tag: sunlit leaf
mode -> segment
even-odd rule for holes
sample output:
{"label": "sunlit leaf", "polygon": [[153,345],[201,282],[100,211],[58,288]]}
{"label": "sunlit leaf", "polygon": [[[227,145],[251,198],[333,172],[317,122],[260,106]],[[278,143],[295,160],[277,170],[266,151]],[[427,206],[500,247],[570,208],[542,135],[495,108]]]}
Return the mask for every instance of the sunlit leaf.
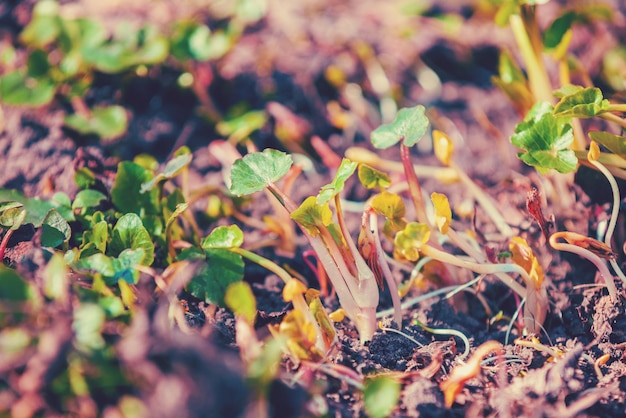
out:
{"label": "sunlit leaf", "polygon": [[143,265],[150,266],[154,260],[154,245],[149,233],[145,228],[139,216],[133,213],[129,213],[122,216],[115,225],[112,232],[112,239],[109,248],[114,255],[118,254],[127,249],[142,249],[144,253],[139,263]]}
{"label": "sunlit leaf", "polygon": [[434,209],[434,215],[435,223],[441,233],[446,234],[448,231],[451,221],[452,214],[449,202],[446,195],[434,192],[431,195],[431,199],[433,203]]}
{"label": "sunlit leaf", "polygon": [[364,396],[364,404],[366,412],[370,418],[385,418],[390,416],[396,408],[400,399],[401,385],[397,380],[389,376],[382,375],[370,378],[365,381]]}
{"label": "sunlit leaf", "polygon": [[379,188],[384,189],[390,186],[391,180],[389,176],[385,173],[369,166],[365,164],[359,164],[358,171],[358,177],[361,183],[364,187],[368,189]]}
{"label": "sunlit leaf", "polygon": [[24,208],[22,203],[14,201],[8,201],[0,204],[0,227],[7,228],[13,230],[17,230],[24,222],[26,218],[27,212]]}
{"label": "sunlit leaf", "polygon": [[371,134],[371,141],[375,148],[387,148],[401,142],[408,147],[415,145],[423,136],[428,128],[429,122],[425,114],[425,109],[423,105],[419,105],[414,107],[401,109],[398,113],[394,121],[389,124],[382,125],[376,129]]}
{"label": "sunlit leaf", "polygon": [[229,226],[220,226],[214,229],[202,242],[202,248],[206,249],[217,248],[225,248],[240,247],[243,243],[244,239],[244,235],[240,228],[236,225]]}
{"label": "sunlit leaf", "polygon": [[501,50],[499,58],[498,69],[499,78],[505,83],[510,83],[517,82],[526,83],[526,78],[523,72],[514,60],[509,52],[505,50]]}
{"label": "sunlit leaf", "polygon": [[44,105],[50,103],[54,97],[57,87],[52,80],[45,76],[37,78],[28,76],[21,70],[17,70],[0,76],[0,101],[9,105],[22,105],[35,107]]}
{"label": "sunlit leaf", "polygon": [[79,349],[89,351],[103,348],[105,345],[105,341],[101,334],[106,318],[105,311],[99,305],[91,303],[83,303],[76,308],[74,312],[74,317],[72,327],[76,336],[76,343]]}
{"label": "sunlit leaf", "polygon": [[430,229],[427,225],[415,222],[410,222],[405,228],[405,229],[397,233],[394,240],[394,254],[410,261],[417,261],[419,258],[419,251],[422,245],[426,244],[430,237]]}
{"label": "sunlit leaf", "polygon": [[348,179],[353,174],[356,169],[358,164],[345,158],[342,161],[332,182],[322,187],[317,197],[317,203],[321,205],[332,199],[343,190],[345,183]]}
{"label": "sunlit leaf", "polygon": [[454,152],[454,148],[452,140],[443,132],[438,130],[433,130],[432,134],[433,138],[433,146],[435,155],[443,165],[448,166],[450,165],[452,156]]}
{"label": "sunlit leaf", "polygon": [[554,109],[554,115],[558,117],[571,117],[586,118],[598,115],[606,110],[610,104],[608,100],[604,99],[601,90],[597,88],[586,88],[578,87],[561,97],[560,101],[556,105]]}
{"label": "sunlit leaf", "polygon": [[543,270],[529,245],[526,240],[520,237],[512,237],[509,243],[509,249],[511,252],[512,261],[523,268],[528,273],[536,288],[539,288],[543,282],[544,278]]}
{"label": "sunlit leaf", "polygon": [[235,315],[244,317],[249,324],[254,324],[257,309],[256,306],[256,300],[249,284],[243,281],[238,281],[229,285],[226,291],[224,299],[226,304]]}
{"label": "sunlit leaf", "polygon": [[552,107],[547,103],[537,103],[522,122],[518,124],[511,138],[512,144],[526,151],[518,154],[518,157],[528,164],[536,167],[539,171],[545,172],[553,168],[562,173],[570,172],[575,169],[578,161],[573,151],[569,147],[574,138],[571,126],[567,119],[555,117],[552,113]]}
{"label": "sunlit leaf", "polygon": [[[104,194],[96,190],[90,189],[86,189],[78,192],[74,200],[71,205],[72,210],[91,208],[99,206],[101,202],[106,200],[107,198]],[[82,212],[84,213],[84,209]]]}
{"label": "sunlit leaf", "polygon": [[392,237],[394,233],[398,232],[406,227],[406,222],[404,218],[406,212],[406,208],[403,200],[399,195],[387,192],[382,192],[372,198],[371,205],[372,209],[385,218],[385,223],[383,227],[383,231],[385,235]]}
{"label": "sunlit leaf", "polygon": [[283,298],[286,302],[290,302],[294,300],[297,295],[303,295],[307,291],[307,287],[300,281],[296,279],[291,279],[293,280],[288,281],[283,288],[282,293]]}
{"label": "sunlit leaf", "polygon": [[97,107],[91,110],[90,115],[86,117],[82,115],[76,114],[67,115],[64,120],[66,126],[84,135],[93,134],[98,136],[104,140],[110,140],[115,139],[121,136],[127,131],[128,125],[128,117],[126,109],[121,106],[115,105],[104,107]]}
{"label": "sunlit leaf", "polygon": [[605,147],[613,153],[619,156],[624,159],[626,159],[626,137],[611,134],[607,132],[597,132],[595,131],[588,134],[590,138]]}
{"label": "sunlit leaf", "polygon": [[294,211],[290,215],[292,219],[304,228],[311,235],[316,237],[319,233],[319,229],[328,226],[332,221],[332,212],[329,207],[328,203],[321,205],[317,203],[316,197],[310,196]]}
{"label": "sunlit leaf", "polygon": [[218,122],[216,126],[216,129],[219,134],[229,138],[232,142],[239,142],[244,139],[249,137],[253,132],[262,128],[267,122],[268,117],[265,111],[262,110],[258,111],[250,111],[239,116],[233,118]]}
{"label": "sunlit leaf", "polygon": [[248,154],[234,163],[231,172],[231,182],[230,191],[234,194],[239,196],[253,193],[261,190],[284,176],[289,170],[293,162],[292,157],[285,153],[271,149],[266,149],[262,152]]}
{"label": "sunlit leaf", "polygon": [[[0,189],[0,202],[18,202],[23,205],[23,208],[26,212],[26,216],[23,223],[26,224],[30,223],[36,228],[41,227],[45,218],[51,209],[57,209],[62,215],[64,211],[61,205],[57,207],[53,201],[43,200],[36,198],[29,198],[25,196],[20,192],[16,190],[4,189]],[[71,217],[66,216],[66,220],[72,220]]]}

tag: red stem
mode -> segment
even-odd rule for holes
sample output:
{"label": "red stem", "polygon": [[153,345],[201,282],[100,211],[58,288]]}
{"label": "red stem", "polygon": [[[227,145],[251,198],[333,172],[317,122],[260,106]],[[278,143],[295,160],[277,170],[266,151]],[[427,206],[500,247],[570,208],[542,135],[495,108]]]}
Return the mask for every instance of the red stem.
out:
{"label": "red stem", "polygon": [[14,232],[14,230],[13,229],[9,229],[6,233],[2,239],[0,243],[0,261],[4,260],[5,253],[8,243],[9,239],[10,239]]}
{"label": "red stem", "polygon": [[430,226],[422,196],[421,188],[410,157],[410,148],[401,143],[400,149],[401,153],[401,158],[410,193],[413,203],[415,207],[418,221]]}

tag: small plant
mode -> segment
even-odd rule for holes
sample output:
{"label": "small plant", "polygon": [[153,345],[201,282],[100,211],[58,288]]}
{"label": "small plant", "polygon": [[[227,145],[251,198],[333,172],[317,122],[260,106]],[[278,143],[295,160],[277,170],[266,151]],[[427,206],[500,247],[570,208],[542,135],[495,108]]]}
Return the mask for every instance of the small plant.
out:
{"label": "small plant", "polygon": [[[249,154],[234,163],[230,175],[231,183],[230,190],[236,195],[245,195],[266,189],[290,212],[292,218],[298,223],[323,266],[337,293],[342,306],[349,317],[355,321],[362,341],[370,340],[376,328],[375,313],[379,298],[375,275],[358,251],[344,224],[340,207],[337,208],[338,225],[332,222],[332,213],[327,201],[338,195],[343,185],[345,173],[340,169],[334,183],[323,189],[318,197],[310,196],[298,207],[275,183],[288,173],[293,161],[289,155],[274,150],[268,149],[260,153]],[[353,172],[356,166],[344,170]]]}

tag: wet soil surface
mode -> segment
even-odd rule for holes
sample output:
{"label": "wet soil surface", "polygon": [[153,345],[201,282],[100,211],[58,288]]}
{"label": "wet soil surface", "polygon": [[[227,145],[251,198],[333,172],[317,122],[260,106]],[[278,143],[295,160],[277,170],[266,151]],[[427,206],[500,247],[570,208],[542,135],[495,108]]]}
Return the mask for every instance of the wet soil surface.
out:
{"label": "wet soil surface", "polygon": [[[532,185],[542,188],[546,181],[518,161],[507,139],[521,117],[489,80],[497,71],[498,49],[514,45],[511,34],[461,2],[432,6],[424,17],[401,14],[398,2],[306,0],[298,2],[269,1],[266,17],[248,31],[230,54],[215,65],[210,93],[220,113],[241,102],[259,110],[277,102],[303,122],[304,136],[320,135],[339,156],[355,144],[366,148],[370,130],[378,125],[376,91],[357,52],[359,42],[370,45],[390,81],[395,96],[402,105],[428,105],[433,125],[450,133],[456,142],[458,163],[492,196],[507,220],[533,247],[549,281],[550,313],[536,342],[510,321],[520,303],[513,293],[494,278],[486,277],[471,290],[448,299],[437,295],[404,309],[403,331],[410,339],[391,331],[379,331],[363,346],[350,322],[337,323],[337,344],[323,362],[346,367],[358,376],[376,373],[392,374],[403,383],[400,401],[392,417],[479,416],[523,417],[626,416],[626,298],[619,282],[619,301],[611,300],[603,286],[594,286],[595,269],[579,258],[553,252],[546,246],[538,227],[526,213],[526,193]],[[0,187],[21,189],[28,196],[49,198],[56,192],[77,193],[73,178],[75,167],[92,162],[105,179],[118,161],[148,151],[163,161],[177,145],[189,145],[195,153],[192,178],[196,185],[221,182],[218,162],[207,146],[220,137],[195,111],[195,97],[177,89],[165,69],[129,86],[120,99],[133,115],[128,134],[113,144],[102,144],[92,138],[82,138],[62,127],[63,110],[60,104],[34,110],[4,107],[3,131],[0,135]],[[254,395],[246,384],[243,365],[235,341],[234,317],[224,309],[210,309],[183,292],[188,328],[166,330],[163,304],[153,298],[150,285],[144,285],[140,306],[130,328],[117,342],[118,366],[140,383],[127,390],[144,401],[150,417],[252,416]],[[302,370],[286,359],[281,367],[286,378],[274,380],[267,397],[271,417],[319,416],[342,417],[365,416],[362,394],[349,379],[314,368],[308,378],[294,379]],[[608,214],[608,191],[580,176],[562,200],[549,197],[544,211],[555,215],[557,227],[593,236]],[[445,407],[440,383],[448,378],[452,369],[465,362],[465,342],[455,336],[430,334],[418,325],[418,321],[432,328],[457,330],[469,337],[469,352],[490,339],[504,343],[504,356],[486,360],[480,373],[466,384],[450,408]],[[624,16],[618,12],[614,24],[596,25],[575,35],[572,49],[596,81],[603,51],[626,39]],[[259,308],[256,329],[260,339],[268,336],[267,325],[279,323],[291,306],[282,300],[280,282],[260,268],[247,266],[245,279],[252,283]],[[330,85],[323,73],[331,64],[341,69],[349,82],[362,86],[359,105],[365,106],[352,132],[341,131],[329,122],[328,103],[335,100],[350,106],[350,92]],[[21,231],[11,242],[6,261],[27,277],[38,277],[46,262],[30,231]],[[311,153],[317,171],[305,174],[296,184],[294,198],[298,201],[331,180],[331,172]],[[22,371],[0,362],[0,386],[14,388],[11,396],[0,399],[0,411],[33,395],[11,383]],[[272,249],[262,249],[263,255],[286,263],[315,284],[314,274],[302,260],[306,242],[299,236],[295,256],[279,259]],[[425,179],[424,190],[446,193],[451,202],[460,203],[469,196],[462,186]],[[277,139],[272,128],[280,121],[276,113],[269,126],[252,136],[258,147],[291,148]],[[58,347],[54,357],[60,359],[70,338],[68,321],[50,330]],[[89,100],[96,102],[121,87],[104,75]],[[488,231],[493,227],[483,213],[475,221],[455,220],[458,228]],[[47,398],[44,383],[39,388],[45,416],[62,416],[58,403]],[[245,214],[260,219],[270,208],[261,195]],[[427,144],[414,153],[414,162],[437,165]],[[463,24],[452,29],[433,15],[452,12]],[[435,71],[439,81],[424,84],[417,75],[427,67]],[[618,223],[615,248],[622,248],[625,235],[623,216]],[[23,11],[16,3],[2,9],[2,21]],[[264,235],[244,227],[249,245]],[[507,246],[496,239],[484,243],[497,253]],[[434,288],[428,284],[409,293],[407,300]],[[380,311],[391,306],[389,295],[382,293]],[[102,15],[114,20],[120,18],[114,7]],[[335,297],[324,299],[326,307],[338,308]],[[354,190],[348,198],[363,198],[363,191]],[[397,161],[400,156],[391,151],[381,154]],[[115,401],[100,398],[99,409]],[[589,36],[603,47],[588,47]],[[545,20],[557,9],[547,5]],[[361,215],[352,214],[356,226]],[[388,316],[381,324],[391,327]]]}

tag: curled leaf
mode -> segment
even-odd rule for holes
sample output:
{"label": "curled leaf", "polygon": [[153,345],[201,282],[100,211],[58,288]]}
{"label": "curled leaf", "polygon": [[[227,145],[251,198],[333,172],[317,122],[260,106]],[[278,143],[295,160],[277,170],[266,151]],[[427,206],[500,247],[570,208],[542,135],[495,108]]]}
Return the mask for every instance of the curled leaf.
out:
{"label": "curled leaf", "polygon": [[558,117],[571,117],[586,118],[595,116],[606,111],[609,105],[609,101],[603,98],[602,91],[598,88],[584,88],[576,85],[572,88],[568,88],[568,93],[562,96],[560,100],[555,106],[553,114]]}
{"label": "curled leaf", "polygon": [[307,289],[305,285],[300,281],[296,279],[292,279],[287,282],[284,287],[282,292],[283,298],[287,303],[293,301],[296,296],[306,293]]}
{"label": "curled leaf", "polygon": [[391,180],[389,176],[385,173],[369,166],[366,164],[360,164],[358,168],[358,177],[361,183],[365,188],[370,189],[379,188],[384,189],[390,186]]}
{"label": "curled leaf", "polygon": [[[528,274],[533,282],[532,284],[537,289],[541,288],[544,278],[543,270],[532,250],[526,241],[526,240],[520,237],[512,237],[509,243],[509,249],[511,252],[511,257],[514,263],[522,267]],[[531,284],[532,283],[528,283],[527,286]]]}
{"label": "curled leaf", "polygon": [[322,205],[318,204],[315,196],[310,196],[295,210],[290,214],[291,218],[305,229],[310,235],[315,236],[319,235],[319,229],[330,225],[332,220],[332,212],[329,207],[328,202]]}
{"label": "curled leaf", "polygon": [[353,162],[346,158],[344,158],[341,163],[332,182],[322,187],[317,197],[317,203],[321,205],[332,199],[343,190],[345,183],[352,174],[353,174],[357,167],[357,163]]}

